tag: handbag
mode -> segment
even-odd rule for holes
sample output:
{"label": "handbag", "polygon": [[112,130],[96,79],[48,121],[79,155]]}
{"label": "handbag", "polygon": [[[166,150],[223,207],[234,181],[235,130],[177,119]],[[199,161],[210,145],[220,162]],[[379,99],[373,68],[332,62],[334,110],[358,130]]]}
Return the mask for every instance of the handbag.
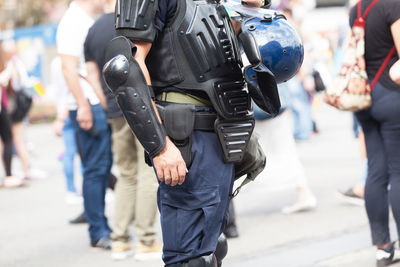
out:
{"label": "handbag", "polygon": [[367,15],[371,9],[379,0],[374,0],[367,8],[364,14],[361,17],[361,6],[362,0],[358,1],[358,7],[357,18],[352,28],[350,34],[344,43],[343,51],[344,51],[342,64],[337,75],[328,87],[324,96],[324,101],[328,104],[338,109],[348,111],[359,111],[367,108],[371,106],[371,93],[374,87],[395,51],[395,47],[394,45],[383,62],[370,85],[366,71],[365,54],[365,43],[364,39],[365,33],[365,20]]}
{"label": "handbag", "polygon": [[28,113],[32,105],[32,97],[23,89],[22,89],[16,92],[14,97],[15,99],[15,106],[10,115],[13,122],[19,122],[23,120]]}

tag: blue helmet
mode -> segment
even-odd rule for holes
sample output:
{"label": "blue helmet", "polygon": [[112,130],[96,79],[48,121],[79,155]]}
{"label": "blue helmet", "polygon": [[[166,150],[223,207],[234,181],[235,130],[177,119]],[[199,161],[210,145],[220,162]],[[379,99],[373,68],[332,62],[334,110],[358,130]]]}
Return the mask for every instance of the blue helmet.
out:
{"label": "blue helmet", "polygon": [[304,49],[300,38],[296,30],[290,25],[282,14],[275,12],[263,14],[263,18],[257,17],[250,18],[243,23],[241,30],[247,32],[253,36],[257,45],[262,59],[262,63],[274,74],[277,83],[281,83],[287,81],[295,75],[299,69],[303,61],[304,55]]}

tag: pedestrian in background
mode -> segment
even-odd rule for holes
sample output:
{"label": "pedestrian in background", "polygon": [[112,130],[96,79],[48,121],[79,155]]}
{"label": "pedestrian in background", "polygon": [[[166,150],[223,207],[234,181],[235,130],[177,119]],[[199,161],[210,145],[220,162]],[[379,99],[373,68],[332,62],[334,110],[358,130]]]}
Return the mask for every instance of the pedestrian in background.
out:
{"label": "pedestrian in background", "polygon": [[9,59],[8,63],[10,66],[10,81],[8,85],[8,93],[10,106],[9,109],[10,118],[12,123],[13,143],[22,166],[22,171],[20,176],[27,180],[32,179],[42,179],[47,178],[47,174],[41,170],[32,168],[30,157],[25,137],[26,127],[26,118],[32,105],[32,98],[33,92],[29,78],[28,73],[23,61],[19,57],[16,45],[14,40],[8,40],[4,42],[5,50]]}
{"label": "pedestrian in background", "polygon": [[366,209],[370,225],[373,245],[377,246],[376,259],[378,267],[388,265],[400,257],[400,251],[397,244],[391,240],[389,229],[389,205],[391,205],[397,228],[398,236],[400,236],[400,120],[400,86],[392,81],[389,76],[389,69],[399,59],[400,49],[400,0],[384,0],[378,1],[364,0],[360,2],[361,8],[357,5],[350,11],[350,25],[353,25],[359,14],[364,14],[368,6],[373,2],[377,2],[370,10],[365,21],[365,58],[368,77],[371,81],[376,75],[378,70],[394,45],[396,50],[388,65],[382,74],[371,94],[372,98],[371,108],[355,113],[363,129],[366,143],[368,163],[368,174],[365,189],[365,195]]}
{"label": "pedestrian in background", "polygon": [[[51,63],[51,84],[56,98],[55,100],[57,104],[57,114],[53,126],[55,134],[62,137],[64,144],[64,152],[61,159],[66,182],[66,187],[67,191],[65,201],[68,204],[79,204],[83,203],[83,199],[76,188],[75,181],[74,161],[77,153],[76,132],[73,124],[69,116],[68,104],[69,100],[73,102],[73,97],[66,84],[63,76],[60,57],[55,57]],[[83,173],[83,169],[81,169],[82,175]]]}
{"label": "pedestrian in background", "polygon": [[72,2],[60,22],[57,31],[57,49],[61,59],[63,74],[68,87],[74,98],[75,102],[69,104],[69,116],[77,132],[77,140],[82,163],[84,168],[83,181],[84,213],[89,225],[90,242],[92,246],[110,250],[112,241],[109,236],[111,231],[104,213],[105,207],[105,195],[112,163],[110,130],[106,120],[106,115],[99,99],[100,94],[88,83],[83,51],[83,46],[88,30],[94,22],[94,17],[102,12],[104,4],[103,0],[77,0]]}
{"label": "pedestrian in background", "polygon": [[2,181],[2,186],[10,188],[15,187],[20,187],[26,184],[20,179],[12,175],[12,138],[11,121],[8,114],[7,110],[8,106],[8,97],[6,92],[6,88],[10,81],[10,65],[7,65],[8,60],[7,60],[5,52],[3,48],[2,43],[0,43],[0,108],[0,134],[1,140],[3,144],[3,151],[2,160],[4,165],[5,171],[5,177]]}
{"label": "pedestrian in background", "polygon": [[112,141],[113,155],[120,174],[116,184],[115,222],[112,234],[113,241],[112,250],[112,258],[117,260],[124,259],[132,253],[132,249],[130,245],[129,225],[135,219],[135,227],[138,240],[135,251],[135,259],[142,260],[161,257],[162,244],[156,240],[156,232],[154,225],[157,212],[157,204],[156,200],[158,184],[153,169],[144,162],[144,150],[130,129],[112,93],[105,83],[101,71],[105,63],[105,54],[109,41],[115,37],[114,18],[115,0],[108,0],[106,14],[102,15],[89,30],[85,43],[85,58],[88,71],[88,79],[93,86],[101,87],[105,95],[107,106],[107,115],[112,131]]}
{"label": "pedestrian in background", "polygon": [[268,167],[260,174],[275,179],[279,179],[281,184],[287,183],[295,186],[297,193],[297,201],[291,205],[282,208],[282,213],[287,214],[315,209],[317,205],[317,201],[309,185],[308,180],[305,174],[303,166],[299,158],[296,148],[295,140],[292,133],[292,123],[291,114],[284,103],[283,93],[286,89],[285,84],[279,84],[280,97],[282,102],[282,106],[280,114],[273,118],[269,116],[256,106],[254,107],[255,111],[256,124],[255,131],[261,135],[259,141],[264,151],[268,153],[269,162]]}

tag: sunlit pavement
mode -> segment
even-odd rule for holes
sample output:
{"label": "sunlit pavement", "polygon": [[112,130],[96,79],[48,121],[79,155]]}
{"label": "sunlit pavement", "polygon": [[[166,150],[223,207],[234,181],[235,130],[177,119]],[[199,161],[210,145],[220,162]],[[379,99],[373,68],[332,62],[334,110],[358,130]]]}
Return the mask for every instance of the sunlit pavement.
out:
{"label": "sunlit pavement", "polygon": [[[229,240],[229,252],[223,266],[233,267],[252,266],[259,267],[294,266],[348,266],[375,267],[374,250],[370,244],[369,229],[364,208],[345,204],[336,197],[337,190],[346,188],[357,182],[362,173],[362,164],[357,140],[353,136],[351,114],[337,111],[322,105],[314,114],[320,130],[319,134],[306,141],[299,142],[297,147],[312,188],[318,199],[317,210],[284,216],[280,211],[282,207],[291,203],[296,199],[295,186],[281,185],[278,177],[268,180],[258,180],[244,188],[235,200],[240,238]],[[27,140],[34,145],[31,153],[33,166],[48,173],[49,178],[44,180],[33,180],[28,188],[12,189],[0,189],[0,267],[53,266],[132,266],[145,267],[162,266],[161,260],[139,262],[131,258],[121,262],[112,261],[109,252],[89,247],[87,225],[70,225],[67,221],[82,212],[82,206],[70,206],[65,204],[65,184],[60,163],[56,158],[63,150],[62,140],[54,136],[51,125],[33,125],[28,129]],[[113,224],[113,204],[111,200],[106,208],[111,227]],[[18,159],[15,159],[15,168],[19,166]],[[394,239],[397,234],[393,232]]]}

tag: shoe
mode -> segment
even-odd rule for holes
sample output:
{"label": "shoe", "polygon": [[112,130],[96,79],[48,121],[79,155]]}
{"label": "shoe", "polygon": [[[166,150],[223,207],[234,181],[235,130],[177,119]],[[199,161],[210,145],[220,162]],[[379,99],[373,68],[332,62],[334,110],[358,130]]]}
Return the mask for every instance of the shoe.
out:
{"label": "shoe", "polygon": [[24,180],[14,176],[8,176],[3,179],[2,186],[6,188],[12,188],[23,187],[28,185],[27,181]]}
{"label": "shoe", "polygon": [[134,258],[139,261],[143,261],[155,259],[161,259],[162,253],[162,243],[158,242],[159,241],[154,241],[151,245],[147,245],[142,242],[140,242],[136,245],[135,254]]}
{"label": "shoe", "polygon": [[65,198],[65,203],[69,205],[73,205],[82,204],[83,202],[83,197],[75,192],[67,192],[67,194]]}
{"label": "shoe", "polygon": [[282,209],[282,213],[286,214],[290,214],[298,212],[307,211],[315,209],[317,205],[317,201],[315,197],[313,196],[311,196],[306,199],[302,201],[300,201],[291,206],[287,206]]}
{"label": "shoe", "polygon": [[70,224],[76,224],[87,223],[87,220],[83,212],[81,214],[76,217],[76,218],[69,221]]}
{"label": "shoe", "polygon": [[133,254],[133,251],[129,243],[129,242],[118,241],[114,241],[112,244],[111,251],[111,258],[114,260],[123,260],[127,258]]}
{"label": "shoe", "polygon": [[236,226],[232,225],[234,226],[228,226],[224,229],[223,233],[225,234],[226,238],[235,238],[239,237],[238,231]]}
{"label": "shoe", "polygon": [[377,249],[376,254],[376,263],[377,267],[382,267],[387,266],[400,261],[400,253],[399,242],[398,241],[391,243],[387,248],[383,249]]}
{"label": "shoe", "polygon": [[32,169],[29,170],[29,179],[35,179],[40,180],[47,179],[48,177],[48,176],[47,172],[46,172],[42,170],[32,168]]}
{"label": "shoe", "polygon": [[344,191],[339,191],[338,194],[338,198],[350,204],[361,206],[364,206],[365,202],[363,197],[354,193],[353,188],[349,188],[348,190]]}
{"label": "shoe", "polygon": [[98,240],[99,241],[93,242],[92,241],[91,246],[97,248],[101,248],[106,250],[110,250],[112,246],[112,241],[110,237],[106,236],[103,237]]}

